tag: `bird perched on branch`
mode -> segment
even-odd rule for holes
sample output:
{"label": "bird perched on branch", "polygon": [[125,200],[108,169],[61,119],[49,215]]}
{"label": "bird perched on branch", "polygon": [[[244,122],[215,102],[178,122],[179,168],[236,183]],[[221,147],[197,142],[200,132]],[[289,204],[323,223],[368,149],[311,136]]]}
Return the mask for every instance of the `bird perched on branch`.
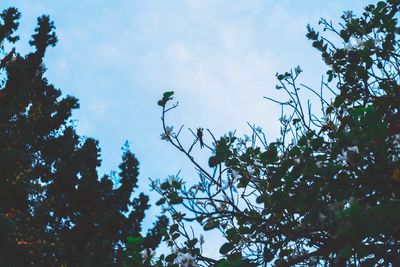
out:
{"label": "bird perched on branch", "polygon": [[197,137],[200,143],[200,147],[202,148],[204,147],[203,136],[203,128],[198,128],[197,131]]}

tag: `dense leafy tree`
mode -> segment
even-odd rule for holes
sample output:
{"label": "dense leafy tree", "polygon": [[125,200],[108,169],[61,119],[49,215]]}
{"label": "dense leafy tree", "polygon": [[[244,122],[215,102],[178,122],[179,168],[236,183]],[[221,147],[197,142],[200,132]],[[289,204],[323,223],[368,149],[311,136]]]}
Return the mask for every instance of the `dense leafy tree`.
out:
{"label": "dense leafy tree", "polygon": [[[130,246],[129,239],[140,238],[145,241],[137,248],[139,252],[145,248],[154,249],[160,241],[162,233],[168,222],[165,217],[160,217],[155,228],[150,230],[147,236],[143,238],[140,233],[145,210],[149,207],[148,197],[142,194],[132,200],[131,195],[138,182],[138,162],[128,146],[124,146],[120,173],[99,177],[97,169],[100,165],[100,151],[97,140],[78,136],[70,119],[72,110],[78,108],[78,100],[70,96],[62,97],[60,90],[55,88],[45,77],[45,67],[43,61],[47,48],[56,44],[57,38],[54,32],[54,26],[47,15],[40,17],[30,43],[33,47],[33,51],[25,56],[20,55],[13,46],[19,38],[14,34],[18,27],[19,12],[14,8],[9,8],[0,14],[0,143],[0,266],[99,266],[122,265],[122,257],[126,247]],[[125,258],[130,259],[129,253],[125,253]]]}
{"label": "dense leafy tree", "polygon": [[[151,186],[162,195],[159,204],[168,203],[165,207],[175,221],[169,229],[170,239],[167,244],[175,250],[162,262],[169,266],[185,265],[252,266],[265,266],[269,264],[280,266],[398,266],[400,262],[400,47],[400,28],[398,23],[400,0],[386,0],[373,5],[368,5],[360,16],[355,16],[350,10],[344,13],[338,26],[324,19],[319,20],[324,32],[323,36],[308,25],[307,37],[321,53],[324,61],[328,67],[327,81],[321,81],[321,89],[316,90],[300,83],[301,68],[277,75],[278,82],[277,89],[287,93],[287,101],[271,100],[281,106],[283,111],[281,136],[277,141],[267,142],[262,130],[253,126],[253,135],[240,138],[231,133],[216,140],[209,131],[201,134],[191,131],[194,141],[186,146],[181,140],[182,128],[176,132],[167,124],[165,115],[178,105],[171,105],[173,92],[166,92],[158,104],[163,108],[162,119],[164,130],[162,137],[187,156],[199,172],[199,180],[192,184],[177,176],[164,180],[154,180]],[[202,255],[200,238],[187,230],[193,220],[199,222],[205,230],[218,229],[227,240],[221,247],[219,252],[225,256],[221,259],[208,259]],[[204,146],[212,151],[208,166],[201,165],[194,157],[195,148]],[[314,94],[320,99],[321,115],[311,111],[310,105],[304,101],[303,91]],[[181,244],[179,236],[186,239],[185,246]]]}

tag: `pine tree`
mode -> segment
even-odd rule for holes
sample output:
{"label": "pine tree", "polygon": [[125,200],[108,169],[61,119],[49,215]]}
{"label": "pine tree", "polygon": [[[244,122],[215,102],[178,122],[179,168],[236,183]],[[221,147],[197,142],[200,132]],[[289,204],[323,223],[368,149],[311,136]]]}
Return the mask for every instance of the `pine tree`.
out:
{"label": "pine tree", "polygon": [[[15,48],[6,49],[13,46],[18,39],[15,33],[20,15],[17,9],[10,8],[1,12],[0,37],[0,52],[2,56],[0,67],[0,164],[0,266],[121,266],[123,254],[126,249],[128,236],[141,236],[142,226],[145,210],[149,208],[148,197],[142,194],[132,199],[131,195],[137,186],[139,172],[137,160],[127,145],[123,149],[122,161],[118,175],[105,175],[100,177],[97,170],[101,163],[99,146],[97,141],[91,138],[85,138],[78,135],[70,118],[73,110],[79,108],[78,100],[70,96],[63,97],[60,90],[54,87],[45,77],[46,70],[43,60],[48,48],[56,45],[57,39],[54,25],[48,16],[41,16],[30,43],[34,51],[24,56],[17,53]],[[160,242],[159,230],[165,228],[168,223],[165,217],[160,217],[156,224],[157,229],[150,230],[147,239],[153,240],[136,249],[155,248]],[[115,185],[114,180],[120,181]]]}

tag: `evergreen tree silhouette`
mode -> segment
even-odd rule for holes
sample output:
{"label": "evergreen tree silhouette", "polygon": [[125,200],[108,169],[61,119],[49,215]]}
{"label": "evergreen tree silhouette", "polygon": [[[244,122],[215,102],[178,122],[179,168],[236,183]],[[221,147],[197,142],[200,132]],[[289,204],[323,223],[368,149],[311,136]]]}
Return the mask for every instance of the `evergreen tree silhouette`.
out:
{"label": "evergreen tree silhouette", "polygon": [[[65,96],[45,78],[45,67],[43,60],[48,47],[55,46],[57,39],[54,25],[48,16],[41,16],[30,43],[34,51],[24,56],[16,52],[14,48],[6,52],[6,47],[14,45],[18,38],[15,34],[20,14],[16,8],[9,8],[0,14],[0,149],[0,266],[122,266],[121,258],[126,247],[126,237],[131,236],[140,237],[145,210],[149,208],[148,197],[141,193],[137,198],[130,198],[137,185],[139,172],[139,163],[127,145],[123,149],[122,161],[119,174],[99,177],[97,170],[101,163],[98,141],[78,135],[70,119],[72,110],[79,108],[78,100],[71,96]],[[150,229],[146,239],[150,240],[138,249],[144,249],[147,243],[149,248],[155,248],[160,242],[160,230],[166,227],[168,220],[161,216],[155,224],[156,229]],[[113,179],[119,180],[119,185],[114,184]]]}

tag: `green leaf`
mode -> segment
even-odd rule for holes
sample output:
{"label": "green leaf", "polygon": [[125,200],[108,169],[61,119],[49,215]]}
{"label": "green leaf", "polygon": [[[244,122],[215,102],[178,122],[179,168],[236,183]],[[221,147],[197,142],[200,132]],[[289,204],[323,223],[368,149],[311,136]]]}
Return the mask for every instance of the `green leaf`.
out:
{"label": "green leaf", "polygon": [[261,195],[256,198],[256,203],[259,204],[264,203],[268,200],[268,196],[265,194],[263,194]]}
{"label": "green leaf", "polygon": [[232,241],[233,242],[238,242],[239,240],[239,235],[236,229],[235,228],[231,228],[227,230],[226,233],[228,240]]}
{"label": "green leaf", "polygon": [[232,243],[228,242],[228,243],[223,244],[220,249],[219,252],[222,254],[226,254],[231,251],[234,247]]}
{"label": "green leaf", "polygon": [[177,224],[172,224],[170,227],[169,231],[171,234],[178,231],[179,227],[179,225]]}
{"label": "green leaf", "polygon": [[163,97],[163,99],[169,99],[172,95],[173,97],[174,92],[172,91],[166,91],[168,92],[164,92]]}
{"label": "green leaf", "polygon": [[166,103],[165,101],[161,100],[160,99],[157,103],[159,104],[157,105],[164,107]]}
{"label": "green leaf", "polygon": [[170,192],[168,196],[171,205],[180,204],[183,202],[182,196],[181,198],[176,192]]}
{"label": "green leaf", "polygon": [[240,226],[239,229],[239,233],[244,234],[250,234],[252,231],[250,227],[242,226]]}
{"label": "green leaf", "polygon": [[180,181],[173,180],[172,183],[172,185],[175,189],[180,190],[182,186],[182,182]]}
{"label": "green leaf", "polygon": [[174,254],[169,254],[171,255],[166,256],[165,260],[168,262],[172,263],[176,258],[178,256]]}
{"label": "green leaf", "polygon": [[199,223],[202,223],[203,218],[204,220],[204,215],[199,215],[196,217],[196,221]]}
{"label": "green leaf", "polygon": [[164,107],[165,107],[166,103],[170,100],[172,99],[172,95],[175,93],[172,91],[167,91],[169,92],[165,92],[163,95],[163,98],[162,99],[158,101],[158,105]]}
{"label": "green leaf", "polygon": [[166,201],[166,199],[164,198],[162,198],[160,199],[156,202],[157,207],[158,206],[164,204]]}
{"label": "green leaf", "polygon": [[268,248],[267,247],[266,245],[264,248],[263,254],[264,260],[268,262],[273,260],[275,256],[273,252]]}
{"label": "green leaf", "polygon": [[199,239],[195,238],[187,241],[187,246],[192,248],[197,244],[198,240]]}
{"label": "green leaf", "polygon": [[218,165],[220,162],[217,158],[216,156],[213,156],[209,158],[209,165],[210,167],[214,167]]}
{"label": "green leaf", "polygon": [[180,236],[180,233],[176,232],[172,234],[172,239],[175,240]]}
{"label": "green leaf", "polygon": [[203,229],[206,231],[213,229],[219,226],[219,221],[211,220],[209,221],[204,225]]}
{"label": "green leaf", "polygon": [[132,244],[133,245],[141,245],[143,242],[143,238],[139,237],[133,237],[131,236],[127,238],[128,243]]}
{"label": "green leaf", "polygon": [[168,190],[170,188],[170,184],[167,182],[163,182],[165,183],[162,183],[160,187],[162,191],[163,190]]}

